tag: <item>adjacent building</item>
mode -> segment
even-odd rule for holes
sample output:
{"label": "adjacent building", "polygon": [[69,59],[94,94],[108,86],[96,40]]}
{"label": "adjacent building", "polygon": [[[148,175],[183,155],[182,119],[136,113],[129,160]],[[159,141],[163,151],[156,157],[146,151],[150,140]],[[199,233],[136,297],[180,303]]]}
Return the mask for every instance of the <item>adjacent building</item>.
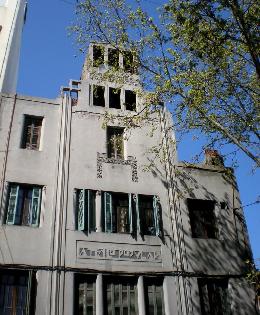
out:
{"label": "adjacent building", "polygon": [[[0,103],[0,314],[59,314],[136,315],[255,314],[253,291],[244,279],[245,261],[251,254],[237,187],[232,170],[224,167],[223,161],[216,151],[207,150],[204,163],[195,165],[178,162],[170,113],[162,106],[150,117],[129,127],[129,117],[135,118],[144,109],[145,103],[131,52],[118,50],[108,45],[92,43],[90,47],[80,80],[71,80],[68,87],[63,87],[61,96],[55,100],[1,93]],[[161,148],[164,159],[154,158],[155,148]]]}

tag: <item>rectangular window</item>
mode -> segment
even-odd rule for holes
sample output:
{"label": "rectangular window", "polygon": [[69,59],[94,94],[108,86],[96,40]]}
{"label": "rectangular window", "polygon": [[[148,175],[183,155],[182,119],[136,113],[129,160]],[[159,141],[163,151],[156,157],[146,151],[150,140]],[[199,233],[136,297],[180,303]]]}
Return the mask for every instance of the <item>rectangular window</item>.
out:
{"label": "rectangular window", "polygon": [[87,231],[88,233],[92,231],[96,231],[96,219],[95,215],[96,211],[96,191],[87,189],[77,189],[76,192],[76,203],[77,225],[77,229],[81,231]]}
{"label": "rectangular window", "polygon": [[141,195],[137,195],[136,205],[137,211],[136,211],[138,215],[139,219],[140,230],[141,234],[148,235],[155,235],[160,236],[161,234],[162,227],[161,226],[161,213],[159,201],[157,196]]}
{"label": "rectangular window", "polygon": [[95,276],[83,275],[77,275],[75,279],[76,286],[75,295],[75,314],[82,315],[96,315],[96,278]]}
{"label": "rectangular window", "polygon": [[43,119],[42,117],[38,117],[25,115],[24,125],[22,143],[21,147],[27,149],[38,150],[40,146],[40,142],[42,123]]}
{"label": "rectangular window", "polygon": [[123,54],[123,66],[124,70],[128,72],[133,74],[136,73],[136,67],[133,55],[133,53],[129,51],[124,51]]}
{"label": "rectangular window", "polygon": [[93,104],[94,106],[98,106],[105,107],[105,88],[106,87],[102,86],[93,85]]}
{"label": "rectangular window", "polygon": [[117,49],[108,48],[108,65],[112,67],[117,68],[119,67],[119,50]]}
{"label": "rectangular window", "polygon": [[201,312],[202,315],[226,315],[230,314],[230,307],[228,299],[228,281],[219,279],[198,279],[199,292],[200,296]]}
{"label": "rectangular window", "polygon": [[104,64],[104,47],[96,45],[93,45],[93,66],[96,67],[100,66],[100,65]]}
{"label": "rectangular window", "polygon": [[137,282],[135,278],[107,278],[106,281],[106,290],[105,313],[107,315],[134,315],[138,314],[137,284],[136,286]]}
{"label": "rectangular window", "polygon": [[8,199],[8,203],[6,219],[6,224],[11,225],[22,225],[26,226],[39,227],[39,219],[41,202],[42,188],[38,186],[29,185],[13,183],[9,185]]}
{"label": "rectangular window", "polygon": [[109,106],[110,108],[121,109],[121,102],[120,100],[121,90],[116,88],[109,88]]}
{"label": "rectangular window", "polygon": [[0,271],[0,314],[34,314],[33,309],[34,299],[31,295],[33,283],[32,279],[33,274],[32,271],[1,270]]}
{"label": "rectangular window", "polygon": [[124,130],[123,128],[113,127],[108,127],[107,130],[107,155],[109,158],[122,159],[124,158],[124,143],[123,138]]}
{"label": "rectangular window", "polygon": [[150,279],[146,278],[145,280],[144,278],[145,295],[146,309],[146,313],[150,315],[165,315],[164,301],[163,286],[162,279]]}
{"label": "rectangular window", "polygon": [[133,228],[132,211],[132,194],[120,193],[103,192],[102,196],[103,218],[103,224],[104,228],[102,229],[106,232],[115,233],[132,233]]}
{"label": "rectangular window", "polygon": [[130,90],[126,90],[125,93],[125,102],[126,110],[135,111],[136,111],[136,93]]}
{"label": "rectangular window", "polygon": [[211,238],[216,238],[217,235],[216,230],[216,225],[215,221],[216,221],[214,213],[215,202],[210,200],[188,199],[187,202],[189,211],[190,221],[192,233],[192,237],[197,238],[202,238],[206,239]]}

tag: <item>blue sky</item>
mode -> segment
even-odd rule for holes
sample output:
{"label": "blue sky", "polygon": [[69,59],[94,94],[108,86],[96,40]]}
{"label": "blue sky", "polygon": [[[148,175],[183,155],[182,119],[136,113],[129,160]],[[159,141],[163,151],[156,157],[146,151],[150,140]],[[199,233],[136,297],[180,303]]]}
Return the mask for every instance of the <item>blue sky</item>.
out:
{"label": "blue sky", "polygon": [[[59,94],[60,87],[67,85],[70,79],[79,79],[80,77],[84,56],[79,53],[72,39],[68,35],[67,27],[72,23],[74,15],[74,0],[29,0],[27,19],[24,29],[21,54],[20,71],[18,83],[18,94],[29,95],[50,98],[56,98]],[[252,174],[252,170],[248,158],[241,154],[239,156],[239,167],[236,172],[242,203],[244,205],[250,204],[256,200],[259,194],[260,170]],[[260,258],[260,204],[244,207],[254,258]],[[178,154],[180,160],[191,161],[191,157],[201,151],[201,142],[186,138],[179,146],[179,150]],[[154,5],[160,1],[150,1]]]}

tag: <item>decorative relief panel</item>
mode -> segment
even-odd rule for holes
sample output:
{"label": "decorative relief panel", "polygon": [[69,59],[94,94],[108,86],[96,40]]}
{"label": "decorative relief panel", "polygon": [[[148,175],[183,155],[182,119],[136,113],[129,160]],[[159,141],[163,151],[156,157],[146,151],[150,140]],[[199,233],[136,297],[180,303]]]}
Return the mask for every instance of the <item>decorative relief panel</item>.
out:
{"label": "decorative relief panel", "polygon": [[137,244],[138,245],[127,244],[107,243],[89,242],[81,241],[77,241],[77,259],[83,260],[85,259],[108,260],[126,261],[135,262],[160,263],[162,262],[161,253],[161,247],[158,245],[149,245],[149,246]]}
{"label": "decorative relief panel", "polygon": [[137,167],[137,162],[136,158],[132,156],[128,156],[127,160],[120,159],[110,158],[107,157],[107,154],[103,153],[97,153],[97,178],[102,178],[102,173],[103,173],[102,169],[102,165],[103,163],[107,163],[123,165],[127,165],[131,166],[132,172],[132,181],[134,182],[138,182]]}

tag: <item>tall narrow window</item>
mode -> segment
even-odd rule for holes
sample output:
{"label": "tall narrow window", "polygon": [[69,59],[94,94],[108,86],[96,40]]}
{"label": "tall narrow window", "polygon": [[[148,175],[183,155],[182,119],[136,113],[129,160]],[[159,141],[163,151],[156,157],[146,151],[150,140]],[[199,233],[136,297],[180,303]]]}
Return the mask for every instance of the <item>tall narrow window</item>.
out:
{"label": "tall narrow window", "polygon": [[30,149],[34,150],[38,150],[40,146],[40,141],[42,124],[43,118],[41,117],[29,116],[27,115],[25,116],[23,133],[22,144],[22,148]]}
{"label": "tall narrow window", "polygon": [[96,315],[96,287],[95,283],[96,281],[96,277],[94,276],[77,275],[75,281],[76,286],[75,295],[75,314],[80,315]]}
{"label": "tall narrow window", "polygon": [[85,231],[89,232],[97,230],[96,229],[96,215],[95,217],[96,209],[96,191],[87,189],[77,189],[76,194],[76,202],[77,224],[77,229],[81,231]]}
{"label": "tall narrow window", "polygon": [[116,88],[109,88],[109,106],[110,108],[121,109],[121,102],[120,100],[121,90]]}
{"label": "tall narrow window", "polygon": [[114,67],[114,68],[118,68],[119,66],[119,51],[118,49],[108,48],[108,65]]}
{"label": "tall narrow window", "polygon": [[130,90],[126,90],[125,93],[125,102],[126,110],[135,111],[136,109],[136,93]]}
{"label": "tall narrow window", "polygon": [[226,315],[230,314],[230,307],[228,299],[228,281],[219,279],[198,279],[199,292],[200,296],[201,312],[202,315]]}
{"label": "tall narrow window", "polygon": [[121,278],[115,279],[117,278],[108,278],[106,282],[106,300],[105,315],[134,315],[138,314],[137,292],[136,279]]}
{"label": "tall narrow window", "polygon": [[105,88],[106,87],[102,86],[93,85],[93,104],[94,106],[98,106],[105,107]]}
{"label": "tall narrow window", "polygon": [[123,56],[123,64],[124,70],[128,72],[133,74],[136,73],[136,67],[133,55],[133,53],[129,51],[124,51]]}
{"label": "tall narrow window", "polygon": [[33,273],[27,271],[5,270],[0,270],[0,314],[33,314],[33,297],[31,296],[32,280]]}
{"label": "tall narrow window", "polygon": [[145,279],[145,295],[146,309],[146,313],[150,315],[165,315],[164,302],[163,285],[161,279]]}
{"label": "tall narrow window", "polygon": [[124,155],[124,147],[123,136],[124,130],[123,128],[113,127],[108,127],[107,130],[107,154],[109,158],[122,159],[123,159]]}
{"label": "tall narrow window", "polygon": [[133,226],[132,217],[132,194],[120,193],[103,192],[102,197],[104,229],[105,232],[122,233],[132,233]]}
{"label": "tall narrow window", "polygon": [[187,201],[188,205],[192,235],[195,238],[216,238],[217,235],[216,230],[215,216],[214,213],[215,202],[210,200],[188,199]]}
{"label": "tall narrow window", "polygon": [[160,236],[161,232],[161,214],[159,201],[157,196],[142,195],[138,195],[137,197],[136,204],[138,214],[140,222],[139,224],[140,226],[140,231],[142,234],[149,235],[155,235]]}
{"label": "tall narrow window", "polygon": [[94,45],[93,48],[93,66],[96,67],[100,66],[100,65],[104,64],[104,47],[96,45]]}
{"label": "tall narrow window", "polygon": [[11,225],[22,225],[35,227],[39,227],[39,220],[41,200],[42,188],[38,186],[36,186],[12,183],[9,188],[8,201],[7,213],[6,218],[6,224]]}

